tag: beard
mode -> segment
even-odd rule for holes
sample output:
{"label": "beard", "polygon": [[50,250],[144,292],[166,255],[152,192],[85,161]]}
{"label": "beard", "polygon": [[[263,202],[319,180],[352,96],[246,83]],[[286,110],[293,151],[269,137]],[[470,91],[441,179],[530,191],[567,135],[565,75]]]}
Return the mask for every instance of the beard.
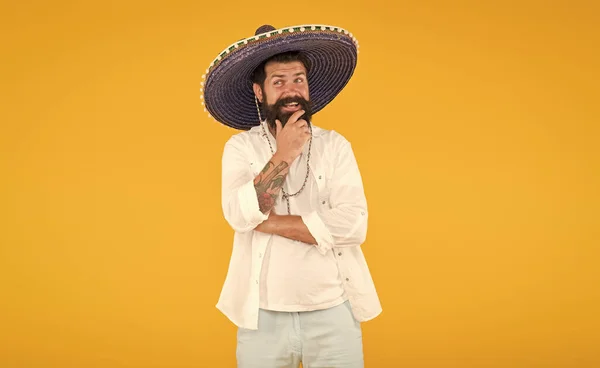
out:
{"label": "beard", "polygon": [[297,112],[285,112],[281,109],[288,103],[299,103],[300,109],[305,111],[303,115],[297,120],[304,119],[310,126],[312,115],[312,105],[310,100],[306,100],[302,97],[298,96],[279,99],[275,104],[269,105],[266,102],[266,95],[262,105],[263,111],[265,112],[266,120],[268,124],[272,129],[276,129],[276,120],[280,121],[283,129],[291,116]]}

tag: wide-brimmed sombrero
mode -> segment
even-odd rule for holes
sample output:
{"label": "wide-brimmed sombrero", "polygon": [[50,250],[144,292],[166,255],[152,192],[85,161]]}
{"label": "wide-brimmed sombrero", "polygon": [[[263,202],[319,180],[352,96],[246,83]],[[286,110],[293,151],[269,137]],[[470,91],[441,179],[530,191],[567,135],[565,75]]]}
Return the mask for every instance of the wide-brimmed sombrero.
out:
{"label": "wide-brimmed sombrero", "polygon": [[[358,43],[351,33],[343,28],[326,25],[302,25],[277,29],[269,25],[265,25],[258,28],[253,36],[238,41],[227,47],[211,62],[201,83],[201,98],[206,113],[217,121],[230,127],[241,130],[247,130],[260,123],[253,90],[251,75],[255,68],[268,58],[277,54],[290,51],[300,51],[309,59],[310,67],[307,76],[313,115],[322,109],[338,95],[350,80],[357,65]],[[260,115],[264,117],[262,110]]]}

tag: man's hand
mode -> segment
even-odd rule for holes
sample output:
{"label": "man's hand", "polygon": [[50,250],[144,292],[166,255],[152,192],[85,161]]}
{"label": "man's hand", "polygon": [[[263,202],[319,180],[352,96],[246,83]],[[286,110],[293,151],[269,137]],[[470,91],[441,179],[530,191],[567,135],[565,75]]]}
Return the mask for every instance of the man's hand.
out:
{"label": "man's hand", "polygon": [[307,121],[299,118],[306,112],[303,110],[299,110],[290,116],[284,128],[280,121],[276,119],[276,134],[277,150],[276,155],[280,155],[281,158],[291,164],[300,154],[304,146],[310,137],[310,132]]}
{"label": "man's hand", "polygon": [[267,219],[258,225],[255,229],[257,231],[265,233],[273,233],[275,225],[275,217],[278,216],[275,212],[273,207],[270,212]]}
{"label": "man's hand", "polygon": [[280,236],[315,246],[317,243],[315,239],[310,232],[304,223],[301,217],[296,215],[277,215],[272,209],[267,219],[257,226],[254,230],[261,232]]}

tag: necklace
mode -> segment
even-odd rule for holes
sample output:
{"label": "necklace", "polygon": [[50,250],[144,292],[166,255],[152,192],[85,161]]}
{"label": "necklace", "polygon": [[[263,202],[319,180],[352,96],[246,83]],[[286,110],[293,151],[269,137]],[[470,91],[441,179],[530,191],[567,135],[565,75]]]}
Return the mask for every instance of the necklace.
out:
{"label": "necklace", "polygon": [[[304,181],[301,187],[297,192],[292,194],[286,193],[283,187],[281,188],[282,192],[282,199],[286,200],[288,213],[291,216],[289,196],[290,197],[296,196],[302,192],[307,182],[309,175],[310,171],[310,167],[309,165],[311,152],[312,140],[312,127],[309,123],[310,134],[311,132],[311,137],[309,141],[309,148],[307,158],[306,177],[305,175]],[[272,156],[274,155],[274,151],[267,133],[261,121],[261,125],[263,132],[263,134],[268,141]],[[260,111],[259,114],[260,117]]]}

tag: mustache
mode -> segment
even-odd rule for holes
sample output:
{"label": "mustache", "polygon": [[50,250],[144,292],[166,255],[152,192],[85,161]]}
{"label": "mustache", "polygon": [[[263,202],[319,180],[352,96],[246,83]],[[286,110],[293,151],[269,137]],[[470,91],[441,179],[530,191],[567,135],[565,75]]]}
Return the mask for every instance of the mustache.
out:
{"label": "mustache", "polygon": [[295,96],[291,97],[286,97],[279,100],[272,106],[277,109],[289,103],[297,103],[302,106],[306,106],[310,103],[302,97],[300,96]]}

